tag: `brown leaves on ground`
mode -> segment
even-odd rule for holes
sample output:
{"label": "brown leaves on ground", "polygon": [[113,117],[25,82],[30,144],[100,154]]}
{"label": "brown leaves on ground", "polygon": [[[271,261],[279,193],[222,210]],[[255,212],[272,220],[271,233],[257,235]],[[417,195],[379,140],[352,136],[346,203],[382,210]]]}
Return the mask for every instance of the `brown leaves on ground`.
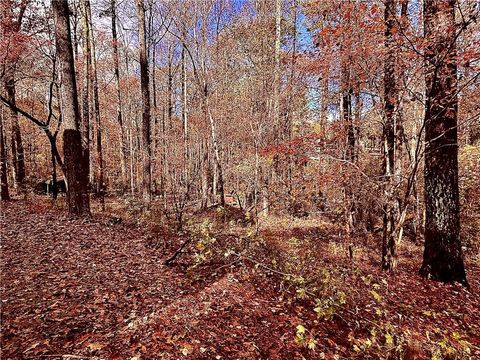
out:
{"label": "brown leaves on ground", "polygon": [[[435,344],[443,339],[438,334],[455,334],[446,347],[463,340],[469,344],[472,358],[480,356],[478,298],[475,292],[480,289],[478,264],[468,264],[472,293],[454,285],[444,285],[424,280],[416,276],[418,254],[393,274],[387,275],[377,270],[368,248],[358,252],[353,262],[329,242],[321,240],[321,235],[306,231],[293,240],[265,231],[265,246],[278,246],[278,255],[270,251],[271,258],[257,257],[270,267],[274,258],[281,264],[280,255],[288,251],[297,259],[290,270],[307,274],[316,267],[298,259],[303,255],[294,252],[307,235],[317,239],[309,245],[317,255],[312,257],[319,267],[328,268],[337,289],[346,293],[346,304],[339,307],[331,320],[323,320],[314,313],[314,298],[298,297],[298,290],[277,274],[247,261],[232,262],[232,266],[207,265],[185,271],[178,267],[167,267],[162,264],[169,253],[157,247],[148,246],[152,235],[144,229],[125,224],[111,225],[98,218],[88,221],[71,219],[45,202],[10,202],[2,206],[1,283],[2,316],[1,353],[3,359],[48,358],[156,359],[279,359],[367,357],[378,357],[379,353],[367,348],[369,340],[395,346],[401,333],[408,333],[410,344],[402,348],[405,356],[412,358],[430,357],[435,351]],[[307,329],[308,343],[302,344],[296,336],[298,324]],[[370,336],[377,323],[381,326],[389,320],[384,333],[377,335],[378,342]]]}

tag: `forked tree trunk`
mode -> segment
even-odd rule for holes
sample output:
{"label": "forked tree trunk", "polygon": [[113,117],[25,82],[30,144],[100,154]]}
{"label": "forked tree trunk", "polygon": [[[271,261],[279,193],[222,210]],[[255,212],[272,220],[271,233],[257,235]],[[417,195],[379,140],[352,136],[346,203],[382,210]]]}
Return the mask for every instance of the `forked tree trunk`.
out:
{"label": "forked tree trunk", "polygon": [[456,53],[455,0],[424,0],[424,25],[427,44],[425,51],[426,81],[425,144],[425,166],[424,170],[426,218],[425,227],[425,246],[422,266],[420,272],[425,277],[446,282],[458,281],[468,286],[464,265],[460,235],[460,214],[458,176],[457,110],[458,105],[457,92],[457,76]]}
{"label": "forked tree trunk", "polygon": [[147,43],[146,36],[145,9],[143,0],[136,0],[138,19],[139,41],[140,69],[140,73],[142,100],[142,106],[143,110],[142,115],[142,162],[143,168],[142,187],[143,199],[148,204],[151,200],[151,145],[150,122],[150,94],[148,70]]}
{"label": "forked tree trunk", "polygon": [[82,146],[81,132],[79,127],[80,117],[73,56],[73,52],[70,29],[68,2],[61,0],[52,0],[52,6],[55,23],[55,35],[57,56],[59,60],[59,72],[61,77],[62,111],[64,128],[63,139],[64,162],[68,189],[67,192],[67,202],[70,215],[90,216],[90,206],[88,192],[88,159],[85,155]]}

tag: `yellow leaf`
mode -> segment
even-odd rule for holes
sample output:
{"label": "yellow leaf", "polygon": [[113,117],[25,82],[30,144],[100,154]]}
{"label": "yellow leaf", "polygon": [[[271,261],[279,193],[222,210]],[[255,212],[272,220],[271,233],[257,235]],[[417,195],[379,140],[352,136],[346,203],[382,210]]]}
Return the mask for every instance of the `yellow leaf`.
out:
{"label": "yellow leaf", "polygon": [[385,339],[386,345],[393,345],[393,339],[392,335],[387,333],[385,336]]}
{"label": "yellow leaf", "polygon": [[91,350],[89,351],[94,351],[102,349],[105,346],[99,343],[90,343],[86,346]]}
{"label": "yellow leaf", "polygon": [[297,325],[296,330],[297,328],[297,334],[304,334],[306,332],[306,328],[302,325]]}
{"label": "yellow leaf", "polygon": [[382,298],[376,291],[372,290],[370,292],[371,294],[377,302],[381,302]]}
{"label": "yellow leaf", "polygon": [[422,310],[422,314],[426,316],[431,316],[433,315],[432,311],[428,310],[424,310],[423,312]]}
{"label": "yellow leaf", "polygon": [[307,348],[311,350],[314,350],[317,343],[315,339],[311,338],[310,338],[307,343]]}

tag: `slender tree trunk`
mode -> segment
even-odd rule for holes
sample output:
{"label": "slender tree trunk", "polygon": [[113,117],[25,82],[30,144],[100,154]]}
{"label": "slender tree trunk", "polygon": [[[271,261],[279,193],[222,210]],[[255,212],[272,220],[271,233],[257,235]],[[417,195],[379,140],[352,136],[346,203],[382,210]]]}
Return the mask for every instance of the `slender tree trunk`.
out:
{"label": "slender tree trunk", "polygon": [[102,141],[102,129],[100,113],[98,82],[95,46],[92,23],[91,9],[89,0],[85,0],[86,13],[88,29],[88,40],[90,51],[91,77],[93,101],[93,113],[95,121],[96,135],[97,166],[96,168],[97,192],[99,196],[102,207],[102,210],[105,210],[105,203],[104,199],[105,193],[104,168],[105,166],[103,158]]}
{"label": "slender tree trunk", "polygon": [[117,17],[116,12],[116,0],[111,0],[112,22],[111,26],[112,36],[112,49],[114,64],[114,70],[116,91],[117,103],[117,120],[120,130],[120,160],[122,179],[122,193],[127,189],[129,180],[128,179],[127,162],[128,164],[127,149],[128,143],[126,135],[126,131],[123,119],[120,85],[119,56],[117,30],[116,21]]}
{"label": "slender tree trunk", "polygon": [[55,23],[55,32],[57,56],[59,60],[59,73],[61,77],[62,111],[64,128],[63,139],[64,162],[65,166],[68,189],[67,194],[67,202],[70,215],[77,215],[90,216],[90,206],[88,192],[88,158],[86,157],[82,147],[80,127],[80,115],[77,91],[73,56],[73,52],[70,29],[68,3],[62,0],[52,0],[52,6]]}
{"label": "slender tree trunk", "polygon": [[[18,117],[18,112],[14,109],[10,107],[11,135],[11,146],[13,166],[14,173],[15,187],[22,189],[25,179],[25,166],[24,151],[20,127]],[[16,105],[15,71],[16,66],[13,62],[7,61],[4,77],[5,91],[7,98],[12,104]]]}
{"label": "slender tree trunk", "polygon": [[168,63],[167,86],[167,121],[168,127],[171,131],[172,127],[173,105],[173,68],[172,70],[173,64],[173,52],[171,48],[169,46]]}
{"label": "slender tree trunk", "polygon": [[[274,88],[273,101],[273,110],[274,126],[279,130],[281,129],[280,120],[280,70],[280,57],[281,35],[281,0],[275,0],[275,34],[274,57],[274,77],[273,84]],[[274,135],[277,137],[281,134],[278,133]]]}
{"label": "slender tree trunk", "polygon": [[157,170],[157,159],[158,131],[158,113],[157,98],[156,71],[156,45],[157,44],[153,43],[152,56],[152,69],[151,74],[152,92],[153,110],[152,114],[153,120],[152,122],[153,126],[151,131],[152,143],[151,147],[152,149],[152,167],[151,172],[153,177],[152,182],[153,189],[155,193],[158,193],[158,187],[156,177],[155,175]]}
{"label": "slender tree trunk", "polygon": [[142,100],[142,106],[143,110],[142,115],[142,162],[143,168],[142,189],[144,201],[148,204],[151,200],[151,145],[150,122],[150,94],[148,68],[147,42],[146,35],[145,9],[143,0],[136,0],[137,11],[138,15],[139,44],[140,62],[140,73]]}
{"label": "slender tree trunk", "polygon": [[[288,114],[285,120],[285,138],[287,142],[289,147],[293,145],[291,143],[292,137],[293,111],[294,107],[295,91],[295,72],[296,62],[297,40],[297,4],[296,0],[294,0],[293,5],[293,38],[290,79],[289,94]],[[287,160],[286,179],[288,194],[291,195],[292,191],[293,184],[292,183],[293,163],[291,154],[289,153],[287,156]]]}
{"label": "slender tree trunk", "polygon": [[[182,91],[182,111],[183,133],[183,146],[184,168],[184,175],[185,181],[188,181],[188,132],[187,93],[187,74],[186,63],[185,44],[182,43],[181,60],[182,82],[181,93]],[[184,35],[185,38],[185,32]]]}
{"label": "slender tree trunk", "polygon": [[323,134],[323,136],[326,136],[327,131],[328,117],[328,72],[326,72],[321,80],[321,94],[320,115],[319,113],[321,130]]}
{"label": "slender tree trunk", "polygon": [[88,161],[89,173],[90,171],[90,149],[91,145],[90,132],[90,112],[92,76],[91,57],[91,51],[89,39],[90,26],[88,16],[88,10],[89,4],[88,0],[82,0],[82,12],[81,16],[82,22],[82,29],[83,75],[82,102],[82,113],[80,125],[80,128],[82,136],[82,143],[83,151]]}
{"label": "slender tree trunk", "polygon": [[[342,83],[341,102],[340,110],[344,127],[346,131],[346,143],[344,155],[345,160],[353,163],[356,159],[355,150],[355,132],[352,113],[352,92],[353,94],[350,75],[350,70],[345,62],[343,62],[341,72]],[[347,184],[344,189],[345,216],[346,228],[347,234],[351,234],[355,227],[355,221],[356,207],[354,195],[350,184]]]}
{"label": "slender tree trunk", "polygon": [[52,196],[55,201],[57,198],[58,193],[57,176],[57,170],[55,152],[55,145],[53,142],[57,141],[54,137],[50,138],[49,139],[51,143],[50,146],[51,153],[52,173]]}
{"label": "slender tree trunk", "polygon": [[4,116],[4,112],[1,108],[0,129],[0,201],[6,201],[10,200],[9,189],[8,184],[7,161],[7,154],[5,146],[4,133],[3,128]]}
{"label": "slender tree trunk", "polygon": [[460,215],[458,175],[457,111],[458,107],[457,90],[457,82],[455,8],[456,0],[424,0],[424,24],[427,46],[425,50],[426,74],[425,151],[425,165],[424,169],[426,220],[425,225],[425,245],[423,263],[420,272],[424,277],[446,282],[457,281],[468,286],[464,264],[460,235]]}
{"label": "slender tree trunk", "polygon": [[395,226],[396,212],[394,201],[395,181],[395,139],[395,119],[397,107],[397,96],[395,72],[396,72],[396,57],[395,42],[393,37],[393,33],[395,25],[395,0],[386,0],[384,18],[386,30],[385,31],[385,42],[386,54],[384,66],[384,96],[385,116],[383,134],[384,172],[385,182],[384,186],[385,198],[385,202],[383,208],[383,230],[382,253],[382,268],[386,270],[392,270],[396,267],[397,259],[397,243],[395,237],[396,230]]}
{"label": "slender tree trunk", "polygon": [[[222,207],[225,207],[224,178],[223,180],[223,170],[220,158],[220,153],[217,138],[216,131],[215,122],[211,113],[210,106],[209,108],[208,94],[205,94],[205,104],[208,117],[210,124],[212,142],[215,162],[216,167],[218,176],[217,182],[218,184],[218,189],[220,193],[220,203]],[[214,193],[215,198],[217,193]],[[206,84],[205,87],[206,90]]]}
{"label": "slender tree trunk", "polygon": [[[26,174],[25,167],[25,158],[21,132],[18,119],[18,111],[15,109],[16,105],[16,90],[15,79],[17,56],[8,53],[2,62],[3,74],[3,82],[5,91],[5,95],[8,101],[14,106],[10,108],[11,138],[11,148],[12,154],[14,187],[22,189],[24,184]],[[18,4],[13,4],[11,0],[4,0],[4,3],[0,10],[2,9],[1,18],[0,27],[1,31],[0,35],[6,39],[13,39],[15,35],[20,33],[22,23],[28,2],[22,2]]]}
{"label": "slender tree trunk", "polygon": [[132,196],[136,195],[135,194],[135,166],[134,162],[135,158],[135,153],[134,149],[133,138],[132,129],[128,129],[127,131],[128,131],[129,144],[130,164],[129,162],[130,180],[130,191]]}

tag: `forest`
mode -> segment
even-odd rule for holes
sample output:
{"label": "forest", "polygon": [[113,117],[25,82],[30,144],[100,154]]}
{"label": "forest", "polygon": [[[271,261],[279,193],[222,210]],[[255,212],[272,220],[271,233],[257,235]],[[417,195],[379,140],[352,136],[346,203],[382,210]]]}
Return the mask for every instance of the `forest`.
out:
{"label": "forest", "polygon": [[480,359],[480,15],[480,2],[476,0],[0,0],[0,307],[0,358],[10,359]]}

